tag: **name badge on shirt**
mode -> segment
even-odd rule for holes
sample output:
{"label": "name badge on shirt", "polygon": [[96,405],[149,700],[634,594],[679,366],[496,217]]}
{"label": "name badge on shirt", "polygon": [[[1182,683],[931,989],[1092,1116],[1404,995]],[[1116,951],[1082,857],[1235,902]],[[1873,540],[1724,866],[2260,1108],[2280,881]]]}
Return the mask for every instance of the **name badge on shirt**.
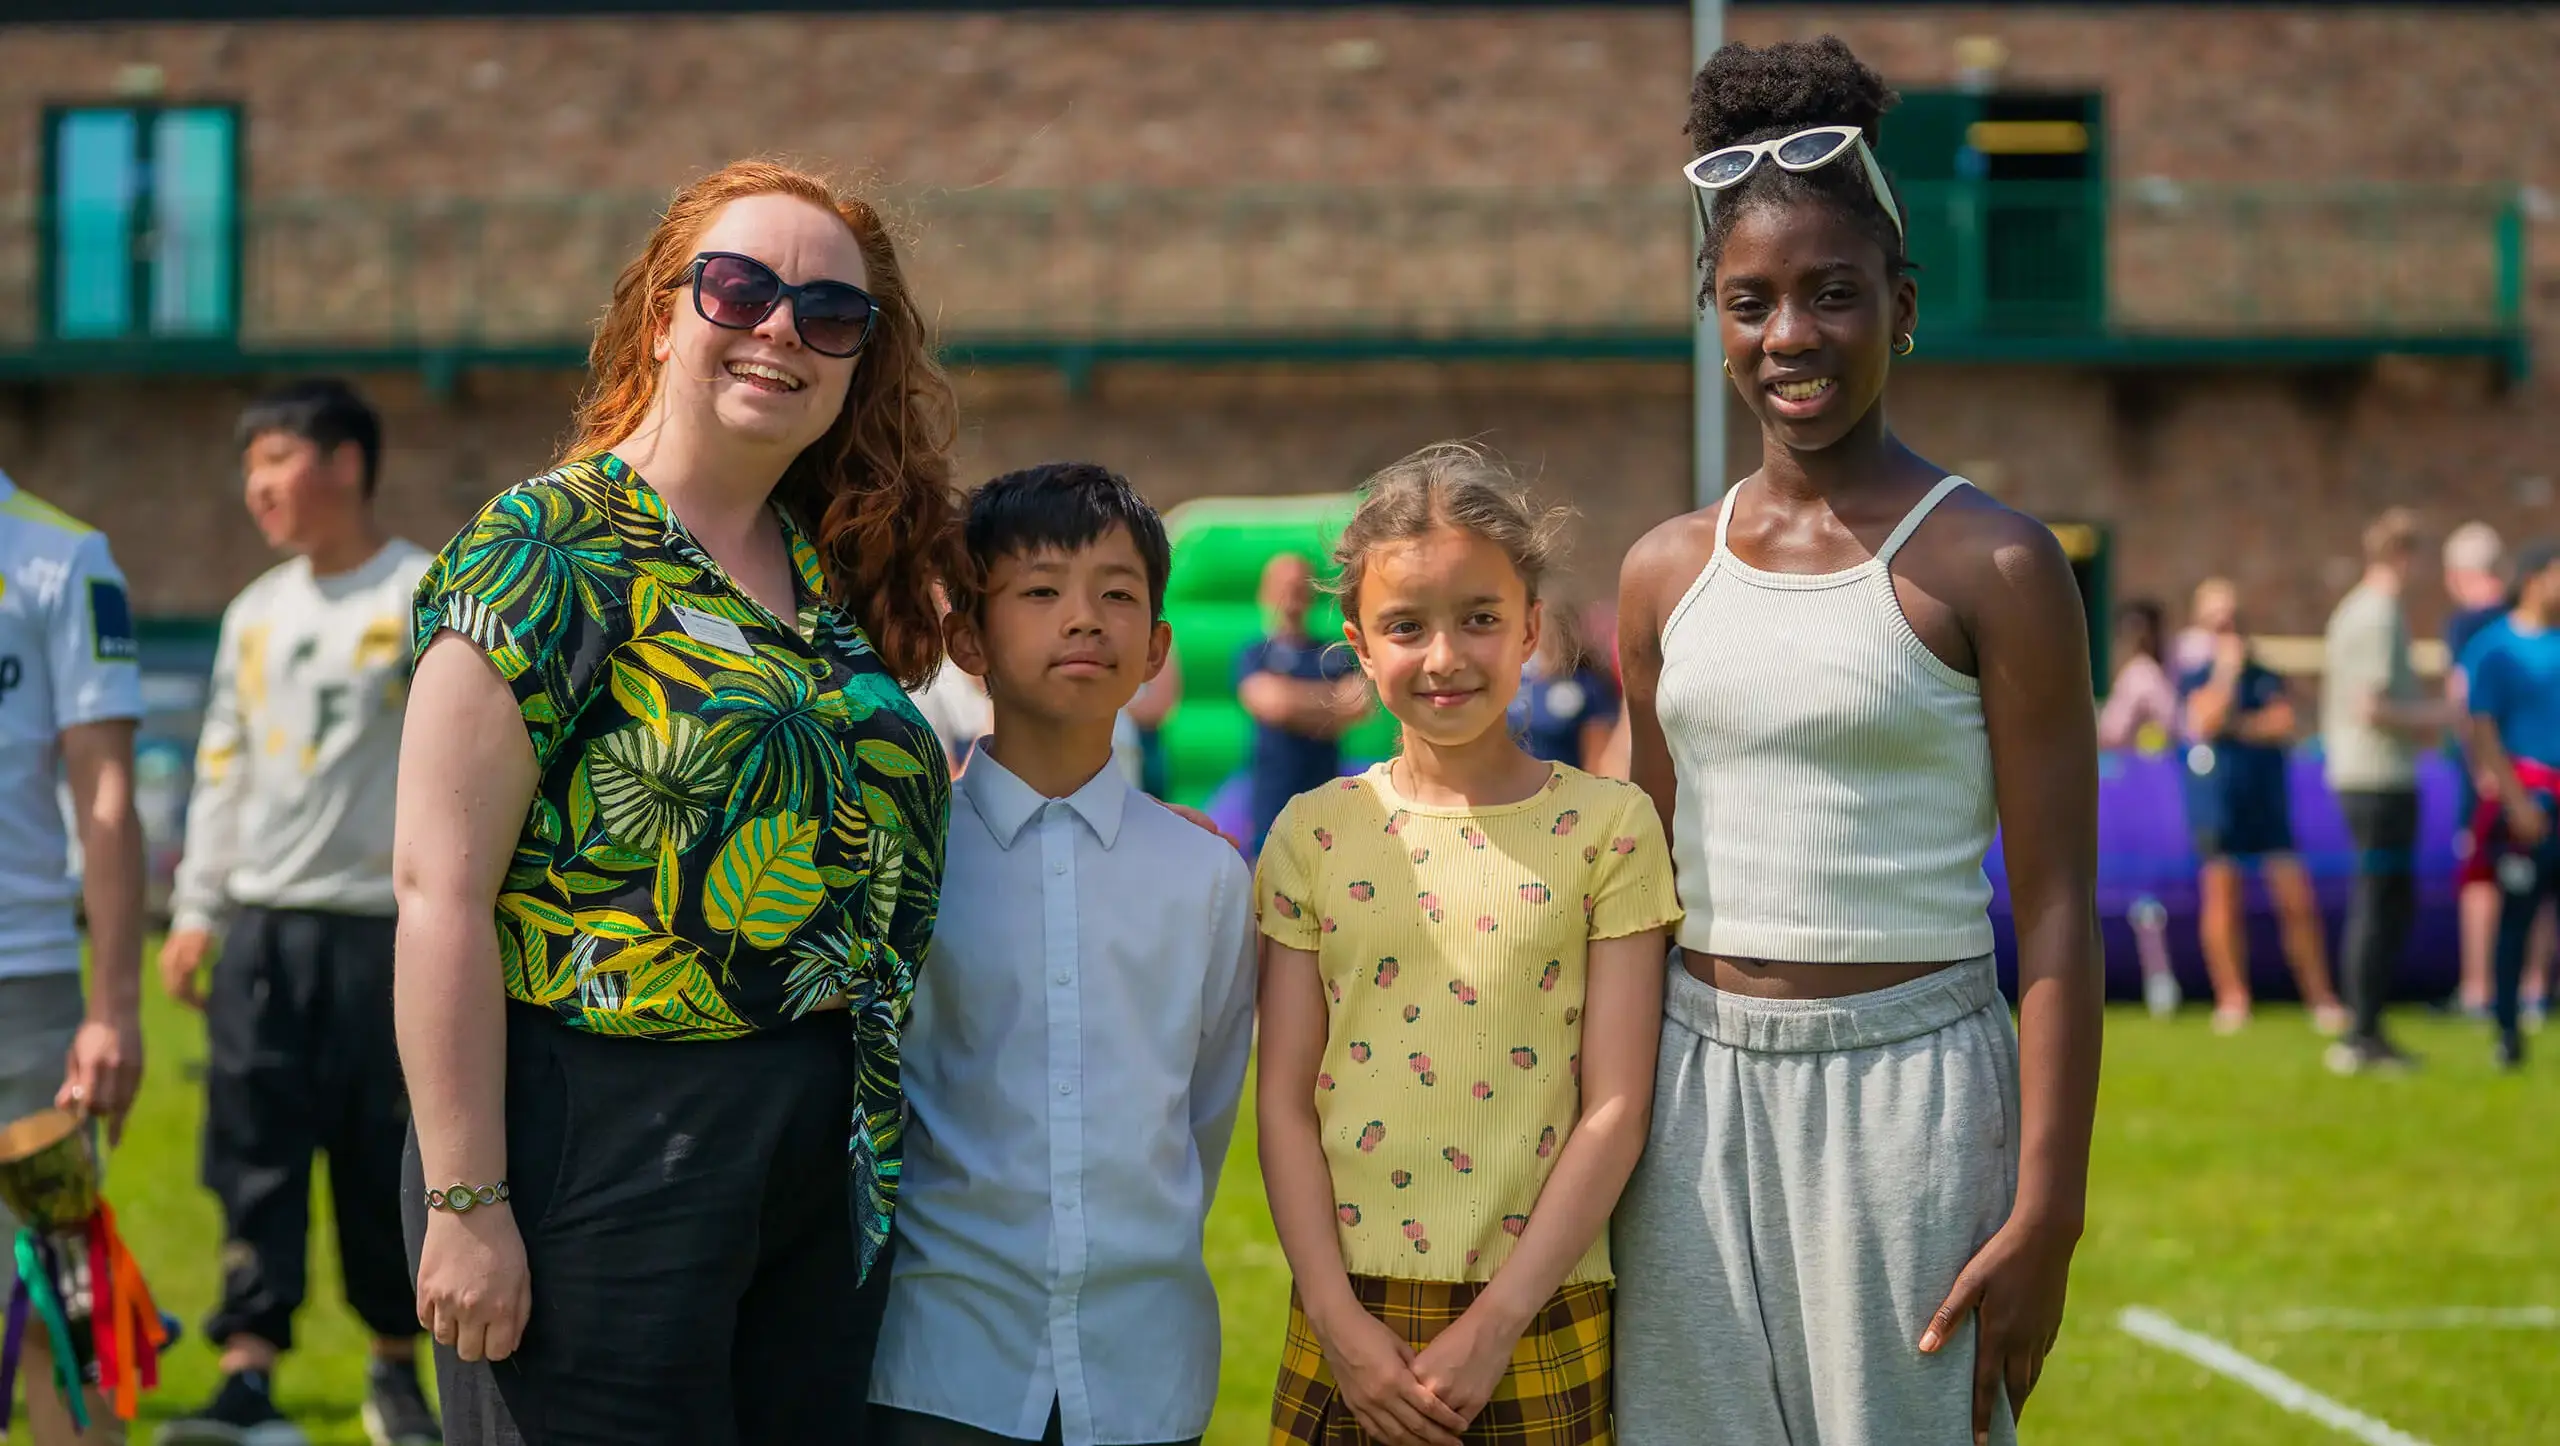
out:
{"label": "name badge on shirt", "polygon": [[729,619],[684,605],[671,605],[669,609],[685,632],[697,641],[747,657],[753,656],[752,647],[738,625]]}

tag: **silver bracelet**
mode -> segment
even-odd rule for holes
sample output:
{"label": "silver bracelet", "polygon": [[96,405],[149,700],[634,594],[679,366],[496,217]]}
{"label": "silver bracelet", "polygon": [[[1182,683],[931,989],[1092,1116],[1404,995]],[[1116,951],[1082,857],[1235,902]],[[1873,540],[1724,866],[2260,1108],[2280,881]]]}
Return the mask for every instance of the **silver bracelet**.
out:
{"label": "silver bracelet", "polygon": [[458,1182],[447,1189],[427,1188],[424,1193],[426,1206],[431,1210],[442,1209],[458,1215],[467,1213],[475,1208],[489,1206],[508,1201],[511,1196],[509,1184],[502,1180],[493,1185],[483,1185],[476,1188]]}

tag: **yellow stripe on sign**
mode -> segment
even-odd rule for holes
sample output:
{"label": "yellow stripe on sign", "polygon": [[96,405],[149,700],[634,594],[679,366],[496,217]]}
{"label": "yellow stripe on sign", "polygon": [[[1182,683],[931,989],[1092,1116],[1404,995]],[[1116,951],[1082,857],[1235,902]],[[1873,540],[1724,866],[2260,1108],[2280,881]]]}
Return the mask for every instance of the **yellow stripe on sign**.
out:
{"label": "yellow stripe on sign", "polygon": [[[2326,667],[2325,638],[2319,635],[2252,635],[2249,646],[2254,659],[2272,671],[2290,677],[2319,676]],[[2416,639],[2410,643],[2410,662],[2413,672],[2424,678],[2440,677],[2451,665],[2451,659],[2441,639]]]}
{"label": "yellow stripe on sign", "polygon": [[2099,548],[2099,535],[2095,526],[2079,523],[2048,523],[2049,528],[2061,546],[2070,561],[2085,562],[2095,558]]}
{"label": "yellow stripe on sign", "polygon": [[2060,155],[2085,153],[2090,149],[2088,128],[2083,122],[2059,120],[1984,120],[1971,123],[1966,131],[1969,148],[1986,155]]}

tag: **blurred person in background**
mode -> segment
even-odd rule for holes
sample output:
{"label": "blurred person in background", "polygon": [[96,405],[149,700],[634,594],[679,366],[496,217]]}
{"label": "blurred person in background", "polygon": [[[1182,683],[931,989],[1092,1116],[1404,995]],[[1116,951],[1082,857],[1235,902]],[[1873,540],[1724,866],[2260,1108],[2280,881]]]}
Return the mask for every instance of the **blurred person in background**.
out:
{"label": "blurred person in background", "polygon": [[1164,798],[1169,784],[1169,762],[1164,751],[1161,729],[1179,705],[1182,689],[1180,668],[1175,652],[1168,651],[1163,668],[1143,686],[1121,717],[1134,732],[1139,755],[1137,787],[1152,797]]}
{"label": "blurred person in background", "polygon": [[252,402],[238,422],[247,508],[269,546],[291,555],[235,597],[222,620],[161,971],[168,992],[208,1016],[203,1179],[223,1208],[223,1290],[204,1332],[221,1353],[221,1383],[211,1401],[161,1428],[162,1446],[217,1446],[285,1438],[271,1382],[306,1292],[313,1156],[325,1151],[345,1294],[373,1337],[363,1412],[371,1435],[386,1446],[419,1446],[440,1439],[418,1382],[414,1301],[400,1234],[398,1180],[408,1109],[394,1039],[391,1001],[395,919],[390,853],[414,591],[429,555],[381,529],[373,508],[383,445],[376,411],[342,381],[303,381]]}
{"label": "blurred person in background", "polygon": [[2165,658],[2165,665],[2172,679],[2182,678],[2197,668],[2208,665],[2212,661],[2215,650],[2215,634],[2196,620],[2191,607],[2191,614],[2187,624],[2169,638]]}
{"label": "blurred person in background", "polygon": [[1587,770],[1604,777],[1628,778],[1631,770],[1631,730],[1623,704],[1623,685],[1618,642],[1617,607],[1613,598],[1593,601],[1581,617],[1588,656],[1604,661],[1612,687],[1618,691],[1622,702],[1598,757]]}
{"label": "blurred person in background", "polygon": [[[2463,662],[2477,638],[2504,618],[2512,603],[2503,573],[2503,545],[2498,533],[2487,523],[2473,520],[2453,529],[2443,545],[2441,559],[2444,587],[2453,609],[2444,627],[2448,701],[2457,712],[2465,707],[2466,677]],[[2468,829],[2480,802],[2465,753],[2463,728],[2449,731],[2445,744],[2461,781],[2455,847],[2458,863],[2457,897],[2460,967],[2456,1006],[2474,1018],[2488,1019],[2499,892],[2479,842]],[[2548,959],[2548,927],[2537,932],[2537,960]]]}
{"label": "blurred person in background", "polygon": [[[0,473],[0,1126],[53,1107],[104,1123],[110,1144],[118,1140],[141,1079],[140,956],[143,921],[143,834],[134,806],[134,742],[142,709],[137,637],[126,588],[105,536],[18,488]],[[96,1391],[87,1393],[88,1432],[75,1431],[67,1403],[54,1387],[55,1365],[45,1330],[25,1331],[26,1418],[37,1446],[122,1443],[120,1424]],[[74,879],[59,786],[67,778],[81,866]],[[84,999],[80,915],[86,910],[90,984]],[[0,1250],[21,1225],[0,1205]],[[0,1425],[12,1405],[0,1397]],[[0,1271],[15,1281],[14,1261]]]}
{"label": "blurred person in background", "polygon": [[2357,853],[2355,889],[2342,945],[2343,980],[2354,1018],[2350,1031],[2327,1052],[2328,1067],[2341,1074],[2406,1067],[2413,1061],[2382,1032],[2382,1015],[2416,913],[2417,763],[2419,751],[2455,720],[2444,704],[2424,697],[2411,663],[2408,627],[2401,600],[2417,547],[2415,514],[2395,507],[2373,521],[2362,536],[2366,572],[2335,608],[2326,627],[2321,705],[2326,779],[2336,796]]}
{"label": "blurred person in background", "polygon": [[2529,939],[2537,913],[2560,896],[2560,840],[2554,836],[2554,797],[2560,790],[2560,544],[2540,541],[2524,549],[2516,561],[2516,605],[2502,623],[2482,633],[2466,656],[2468,728],[2475,787],[2495,813],[2475,826],[2502,897],[2493,964],[2493,1016],[2497,1030],[2496,1057],[2501,1066],[2514,1069],[2523,1063],[2522,984]]}
{"label": "blurred person in background", "polygon": [[1538,647],[1522,669],[1521,683],[1508,712],[1508,727],[1530,755],[1544,761],[1564,763],[1597,773],[1620,719],[1620,699],[1615,679],[1591,657],[1586,639],[1572,616],[1559,609],[1553,624],[1542,631]]}
{"label": "blurred person in background", "polygon": [[2512,605],[2503,571],[2503,543],[2498,533],[2487,522],[2471,521],[2456,527],[2447,537],[2440,554],[2444,586],[2453,610],[2445,625],[2444,640],[2450,660],[2459,660],[2476,634],[2505,615]]}
{"label": "blurred person in background", "polygon": [[2102,749],[2134,749],[2147,754],[2163,753],[2178,736],[2181,709],[2178,690],[2163,662],[2165,615],[2158,602],[2138,598],[2119,607],[2116,622],[2116,646],[2121,659],[2098,719],[2098,743]]}
{"label": "blurred person in background", "polygon": [[2255,864],[2278,915],[2284,952],[2315,1025],[2323,1034],[2342,1034],[2351,1021],[2330,983],[2323,925],[2310,877],[2296,853],[2290,816],[2287,752],[2299,732],[2297,713],[2282,677],[2253,658],[2244,633],[2237,590],[2229,580],[2213,577],[2197,587],[2191,610],[2190,626],[2211,638],[2211,656],[2178,679],[2187,739],[2187,813],[2200,865],[2200,943],[2216,995],[2213,1023],[2218,1032],[2234,1032],[2248,1023],[2252,1008],[2241,870]]}
{"label": "blurred person in background", "polygon": [[1315,594],[1315,572],[1306,557],[1285,553],[1269,560],[1260,582],[1259,596],[1269,631],[1241,653],[1234,668],[1239,701],[1254,722],[1249,781],[1250,851],[1257,853],[1273,821],[1291,798],[1340,774],[1340,739],[1368,713],[1368,695],[1351,650],[1337,639],[1330,643],[1310,637],[1306,624]]}
{"label": "blurred person in background", "polygon": [[962,770],[978,744],[992,729],[992,706],[978,679],[946,661],[924,687],[910,691],[909,696],[934,732],[955,777]]}
{"label": "blurred person in background", "polygon": [[[2455,1003],[2464,1015],[2484,1024],[2493,1021],[2494,963],[2499,916],[2503,908],[2498,866],[2509,842],[2501,832],[2499,794],[2481,786],[2479,769],[2466,748],[2456,751],[2463,764],[2462,797],[2467,806],[2455,838],[2458,900],[2463,909],[2464,947],[2478,946],[2476,1008],[2469,993],[2458,994]],[[2528,929],[2521,985],[2521,1020],[2526,1033],[2538,1032],[2543,1026],[2556,954],[2560,956],[2560,907],[2549,901],[2541,906]],[[2455,711],[2466,721],[2454,733],[2466,742],[2470,734],[2468,699],[2469,680],[2485,658],[2516,638],[2515,610],[2522,593],[2520,583],[2511,586],[2500,614],[2470,635],[2453,666]],[[2475,981],[2466,972],[2462,987],[2468,992]],[[2467,972],[2476,966],[2467,953],[2462,964]]]}

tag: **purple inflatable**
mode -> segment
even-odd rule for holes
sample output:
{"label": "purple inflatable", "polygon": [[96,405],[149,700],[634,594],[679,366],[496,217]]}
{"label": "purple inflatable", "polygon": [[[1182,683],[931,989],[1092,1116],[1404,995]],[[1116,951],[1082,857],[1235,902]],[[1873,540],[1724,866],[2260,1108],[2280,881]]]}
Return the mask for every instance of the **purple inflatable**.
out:
{"label": "purple inflatable", "polygon": [[[2182,765],[2178,757],[2107,753],[2100,760],[2098,902],[2110,998],[2135,999],[2142,994],[2132,918],[2149,904],[2159,905],[2176,974],[2189,999],[2210,998],[2197,938],[2197,863],[2186,822]],[[2458,973],[2453,837],[2463,782],[2449,761],[2431,755],[2420,764],[2419,917],[2398,979],[2401,997],[2439,999],[2453,993]],[[2334,957],[2351,888],[2355,852],[2314,750],[2302,750],[2291,759],[2291,795],[2295,838],[2322,902]],[[2247,889],[2252,986],[2260,999],[2289,999],[2295,995],[2269,902],[2254,878]],[[2015,947],[2002,853],[1995,842],[1988,864],[2004,984],[2015,992]],[[1244,774],[1239,773],[1218,790],[1205,809],[1228,833],[1241,838],[1248,828]]]}

